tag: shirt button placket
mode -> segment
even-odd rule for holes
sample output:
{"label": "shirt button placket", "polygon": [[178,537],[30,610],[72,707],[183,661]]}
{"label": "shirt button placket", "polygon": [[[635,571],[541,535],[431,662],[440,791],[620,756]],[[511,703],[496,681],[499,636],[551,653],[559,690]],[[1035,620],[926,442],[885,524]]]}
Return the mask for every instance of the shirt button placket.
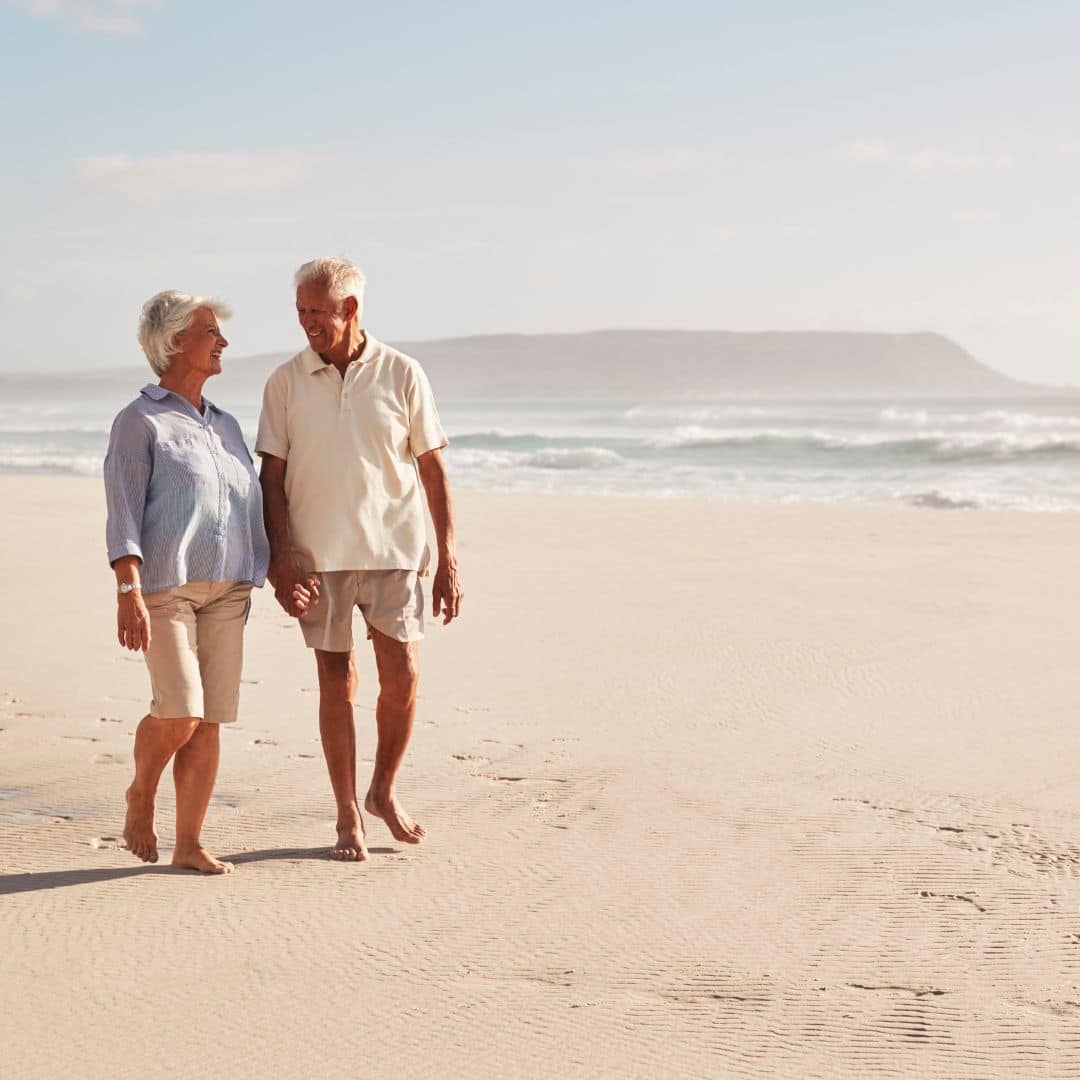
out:
{"label": "shirt button placket", "polygon": [[218,543],[216,575],[219,579],[224,577],[226,557],[227,488],[220,455],[218,451],[217,440],[212,428],[207,425],[207,436],[218,479],[218,522],[216,532]]}

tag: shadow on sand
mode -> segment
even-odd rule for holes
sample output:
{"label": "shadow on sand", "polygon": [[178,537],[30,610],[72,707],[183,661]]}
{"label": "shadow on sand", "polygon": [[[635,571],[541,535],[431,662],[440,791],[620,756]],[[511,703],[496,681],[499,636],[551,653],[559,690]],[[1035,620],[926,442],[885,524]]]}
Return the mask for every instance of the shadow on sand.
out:
{"label": "shadow on sand", "polygon": [[[0,896],[83,885],[150,875],[195,875],[196,871],[171,867],[167,863],[119,868],[82,869],[0,875]],[[328,847],[312,848],[282,848],[257,850],[219,856],[224,860],[237,865],[277,860],[297,861],[314,860],[331,862]],[[371,855],[399,853],[399,849],[387,847],[368,848]],[[217,875],[196,875],[212,878]]]}

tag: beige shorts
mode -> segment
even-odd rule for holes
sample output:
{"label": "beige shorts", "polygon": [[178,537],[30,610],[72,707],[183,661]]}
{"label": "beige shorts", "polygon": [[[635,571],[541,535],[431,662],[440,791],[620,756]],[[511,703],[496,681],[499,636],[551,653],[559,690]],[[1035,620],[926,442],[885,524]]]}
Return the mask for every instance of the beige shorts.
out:
{"label": "beige shorts", "polygon": [[419,573],[408,570],[372,570],[368,571],[327,571],[317,573],[320,580],[319,601],[299,620],[307,647],[329,652],[350,652],[353,647],[353,612],[358,607],[368,627],[368,638],[375,630],[397,641],[410,642],[423,639],[423,614],[424,598]]}
{"label": "beige shorts", "polygon": [[150,715],[161,718],[197,717],[210,723],[229,723],[237,718],[243,651],[243,632],[250,606],[251,583],[198,581],[143,596],[150,616],[151,643],[145,654],[152,690]]}

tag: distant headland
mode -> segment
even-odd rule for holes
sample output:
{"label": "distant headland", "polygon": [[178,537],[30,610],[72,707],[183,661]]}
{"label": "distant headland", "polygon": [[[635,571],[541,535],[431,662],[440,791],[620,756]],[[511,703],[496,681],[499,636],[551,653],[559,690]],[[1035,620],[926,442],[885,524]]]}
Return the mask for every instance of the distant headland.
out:
{"label": "distant headland", "polygon": [[[524,397],[656,400],[752,398],[1032,397],[1080,393],[1080,389],[1065,389],[1016,381],[981,363],[961,346],[939,333],[809,332],[737,332],[702,330],[606,330],[580,333],[500,334],[419,341],[394,340],[389,343],[421,361],[440,398],[495,398]],[[33,395],[62,379],[68,389],[93,397],[150,376],[149,370],[130,368],[75,374],[0,376],[0,390],[15,397]],[[260,392],[267,374],[293,351],[226,359],[225,370],[213,388],[223,399],[250,398]]]}

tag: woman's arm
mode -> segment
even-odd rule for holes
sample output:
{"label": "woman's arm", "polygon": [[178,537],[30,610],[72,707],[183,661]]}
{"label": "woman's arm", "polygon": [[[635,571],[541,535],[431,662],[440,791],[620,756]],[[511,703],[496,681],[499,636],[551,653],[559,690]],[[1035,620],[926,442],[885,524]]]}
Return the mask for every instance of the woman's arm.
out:
{"label": "woman's arm", "polygon": [[140,580],[141,559],[136,555],[120,557],[113,564],[117,585],[117,616],[118,640],[120,645],[133,651],[144,651],[149,647],[151,639],[149,615],[142,596]]}
{"label": "woman's arm", "polygon": [[141,593],[141,573],[142,555],[141,538],[143,517],[152,467],[152,452],[149,429],[140,419],[125,409],[113,425],[104,466],[107,512],[106,536],[108,557],[116,575],[118,640],[121,646],[133,650],[145,650],[150,644],[149,618]]}

